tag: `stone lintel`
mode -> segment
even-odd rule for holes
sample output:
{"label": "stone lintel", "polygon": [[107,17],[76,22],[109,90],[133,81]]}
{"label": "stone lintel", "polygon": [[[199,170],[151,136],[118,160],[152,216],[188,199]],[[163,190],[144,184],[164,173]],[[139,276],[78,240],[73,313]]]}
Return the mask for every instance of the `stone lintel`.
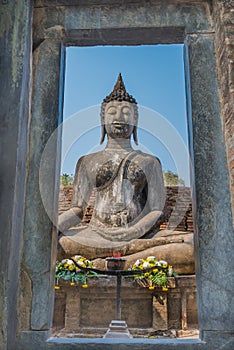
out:
{"label": "stone lintel", "polygon": [[[90,6],[94,5],[98,6],[107,5],[114,5],[123,4],[123,0],[36,0],[34,6],[35,7],[42,7],[67,6]],[[168,3],[205,3],[209,2],[209,0],[167,0]],[[125,3],[129,5],[132,4],[142,3],[142,0],[125,0]],[[156,4],[166,0],[151,0],[152,4],[156,3]]]}
{"label": "stone lintel", "polygon": [[34,8],[34,41],[39,42],[46,38],[49,28],[62,27],[66,34],[65,43],[68,45],[126,45],[183,43],[184,33],[204,33],[213,31],[213,24],[209,6],[207,2],[197,1],[193,2],[173,1],[168,2],[162,1],[146,3],[139,2],[138,5],[121,1],[121,5],[110,2],[105,5],[94,6],[90,8],[87,6],[79,4],[74,4],[70,6],[39,6]]}
{"label": "stone lintel", "polygon": [[110,45],[141,45],[166,44],[180,44],[184,42],[185,36],[185,32],[184,27],[172,27],[157,28],[153,27],[143,28],[114,28],[92,29],[77,29],[66,30],[66,35],[64,40],[65,46],[87,46],[106,45],[107,42],[109,46]]}

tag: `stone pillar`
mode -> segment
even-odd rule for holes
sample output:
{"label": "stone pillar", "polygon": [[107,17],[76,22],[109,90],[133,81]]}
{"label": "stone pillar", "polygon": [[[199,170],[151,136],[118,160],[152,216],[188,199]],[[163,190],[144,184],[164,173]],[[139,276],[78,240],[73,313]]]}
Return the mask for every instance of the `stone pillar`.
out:
{"label": "stone pillar", "polygon": [[0,264],[0,344],[1,350],[8,349],[15,349],[15,341],[17,326],[17,301],[19,282],[23,224],[24,218],[24,205],[27,152],[28,123],[29,117],[29,108],[31,77],[31,30],[32,2],[29,0],[24,1],[1,1],[0,10],[0,79],[1,83],[0,96],[0,137],[1,141],[0,154],[0,182],[1,186],[0,195],[0,215],[1,229],[0,252],[1,259]]}
{"label": "stone pillar", "polygon": [[222,130],[219,106],[215,59],[214,55],[213,34],[190,34],[187,39],[188,50],[187,67],[190,76],[192,111],[189,107],[191,120],[189,120],[191,157],[194,164],[194,195],[196,192],[196,202],[193,206],[195,217],[195,254],[198,296],[199,326],[203,331],[203,337],[208,332],[224,332],[233,329],[234,315],[227,301],[232,299],[233,293],[233,273],[234,268],[233,251],[233,238],[231,208],[227,162]]}
{"label": "stone pillar", "polygon": [[223,131],[226,145],[227,158],[229,171],[229,176],[231,195],[232,204],[233,226],[234,224],[234,136],[233,138],[234,132],[234,41],[233,37],[234,29],[234,2],[226,0],[227,1],[213,0],[213,6],[215,34],[215,44],[217,68],[217,72],[219,83],[219,92]]}
{"label": "stone pillar", "polygon": [[26,290],[29,298],[31,298],[31,305],[30,324],[25,324],[21,325],[21,330],[31,330],[46,331],[50,329],[52,325],[54,289],[54,277],[57,242],[55,235],[57,234],[56,229],[54,228],[42,201],[39,184],[43,183],[44,191],[47,195],[46,202],[51,209],[50,214],[57,209],[58,197],[60,165],[59,150],[60,134],[56,135],[51,146],[47,159],[44,164],[46,168],[46,176],[39,176],[39,170],[44,149],[51,135],[58,127],[60,120],[62,97],[59,101],[60,87],[60,67],[64,68],[63,61],[63,49],[61,53],[61,42],[62,30],[59,26],[51,29],[48,29],[43,40],[38,43],[34,41],[33,66],[32,112],[30,124],[28,166],[27,189],[25,218],[24,235],[24,245],[22,266],[22,270],[27,273],[30,284],[24,285],[22,282],[21,291]]}

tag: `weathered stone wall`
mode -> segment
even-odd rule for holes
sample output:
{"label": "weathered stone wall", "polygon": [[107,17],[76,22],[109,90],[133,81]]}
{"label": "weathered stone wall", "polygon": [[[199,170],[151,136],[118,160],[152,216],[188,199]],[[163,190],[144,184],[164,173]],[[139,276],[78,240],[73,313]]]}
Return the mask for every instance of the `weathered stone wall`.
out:
{"label": "weathered stone wall", "polygon": [[[160,222],[160,229],[175,229],[179,231],[184,231],[193,232],[192,202],[191,194],[191,190],[189,187],[167,186],[166,189],[166,200],[163,217]],[[58,213],[59,215],[69,209],[71,203],[73,190],[73,186],[61,186],[60,189],[59,198]],[[91,220],[95,199],[95,193],[92,193],[83,218],[83,221],[87,223]]]}
{"label": "weathered stone wall", "polygon": [[216,34],[215,37],[216,59],[217,63],[217,71],[219,86],[220,105],[222,117],[223,128],[226,146],[227,158],[229,171],[230,183],[233,217],[233,224],[234,222],[234,0],[214,0],[213,5],[214,25]]}
{"label": "weathered stone wall", "polygon": [[28,130],[30,107],[31,69],[31,59],[32,5],[30,0],[23,1],[1,1],[0,8],[0,102],[0,138],[1,142],[0,151],[0,218],[1,228],[0,251],[0,349],[16,349],[15,341],[18,324],[17,310],[20,273],[21,248],[23,244],[23,230],[25,201],[25,188],[27,168],[28,136]]}

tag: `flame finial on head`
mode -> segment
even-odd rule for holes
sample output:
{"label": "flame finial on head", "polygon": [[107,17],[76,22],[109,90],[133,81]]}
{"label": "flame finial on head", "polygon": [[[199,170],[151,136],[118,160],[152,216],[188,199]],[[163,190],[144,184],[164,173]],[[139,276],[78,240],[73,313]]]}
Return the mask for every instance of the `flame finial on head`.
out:
{"label": "flame finial on head", "polygon": [[116,84],[115,85],[113,91],[117,91],[119,89],[126,91],[126,90],[122,77],[121,73],[119,73]]}
{"label": "flame finial on head", "polygon": [[119,73],[117,81],[114,87],[112,92],[102,101],[105,103],[107,103],[111,101],[126,101],[128,102],[137,104],[136,100],[135,99],[131,94],[130,96],[126,90],[122,77],[121,73]]}

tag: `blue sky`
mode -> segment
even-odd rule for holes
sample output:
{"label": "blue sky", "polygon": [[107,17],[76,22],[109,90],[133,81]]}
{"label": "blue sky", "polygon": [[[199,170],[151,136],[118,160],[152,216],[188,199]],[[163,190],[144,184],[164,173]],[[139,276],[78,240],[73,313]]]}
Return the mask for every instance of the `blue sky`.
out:
{"label": "blue sky", "polygon": [[[62,162],[62,173],[74,174],[75,166],[78,158],[82,155],[95,151],[100,139],[99,115],[100,109],[100,104],[105,96],[111,92],[116,81],[119,72],[121,72],[127,91],[137,99],[140,110],[139,120],[140,124],[138,135],[140,146],[146,152],[152,153],[160,158],[164,171],[171,170],[175,172],[189,184],[188,158],[182,148],[187,146],[187,129],[185,99],[185,91],[183,59],[183,45],[143,45],[141,46],[110,46],[88,47],[71,47],[66,49],[66,64],[64,106],[64,120],[67,122],[75,119],[77,123],[72,127],[77,129],[77,138],[70,146],[65,146],[66,141],[69,137],[69,133],[64,127],[63,138],[63,144],[66,148]],[[177,153],[175,149],[181,143]],[[174,144],[169,139],[174,139]]]}

